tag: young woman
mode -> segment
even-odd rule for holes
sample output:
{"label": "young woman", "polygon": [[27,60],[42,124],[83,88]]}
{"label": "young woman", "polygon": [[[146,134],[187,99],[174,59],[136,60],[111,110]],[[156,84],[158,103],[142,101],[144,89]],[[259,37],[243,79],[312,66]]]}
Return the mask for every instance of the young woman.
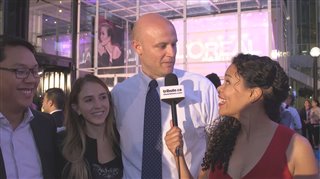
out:
{"label": "young woman", "polygon": [[[278,63],[267,57],[240,54],[233,59],[232,63],[226,71],[223,85],[218,88],[219,96],[219,114],[222,116],[217,124],[212,126],[209,131],[207,151],[204,157],[202,168],[202,175],[207,170],[209,178],[227,179],[252,178],[283,178],[304,177],[317,178],[318,171],[314,154],[308,141],[303,137],[288,128],[278,124],[279,118],[279,109],[281,102],[285,100],[288,94],[288,78],[283,70]],[[167,133],[165,139],[167,146],[174,155],[177,147],[183,148],[183,139],[178,127],[173,127]],[[183,156],[180,157],[181,176],[189,176],[188,169],[183,160]]]}
{"label": "young woman", "polygon": [[110,91],[109,91],[107,86],[98,78],[92,75],[87,75],[76,80],[72,88],[66,108],[66,128],[65,135],[63,140],[62,153],[65,160],[62,171],[62,178],[90,178],[94,179],[115,178],[121,178],[123,166],[122,165],[119,147],[118,148],[119,136],[115,126],[114,117]]}

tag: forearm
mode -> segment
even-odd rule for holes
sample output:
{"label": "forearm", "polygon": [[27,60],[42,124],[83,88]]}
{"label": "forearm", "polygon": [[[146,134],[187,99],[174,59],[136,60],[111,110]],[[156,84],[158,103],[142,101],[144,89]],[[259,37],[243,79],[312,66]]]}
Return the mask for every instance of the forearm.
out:
{"label": "forearm", "polygon": [[[180,157],[175,157],[177,169],[178,169],[179,166],[180,169],[180,175],[181,179],[193,179],[193,177],[190,172],[186,163],[184,156],[178,156]],[[179,165],[179,163],[180,164],[180,168]],[[178,160],[179,158],[179,162]]]}

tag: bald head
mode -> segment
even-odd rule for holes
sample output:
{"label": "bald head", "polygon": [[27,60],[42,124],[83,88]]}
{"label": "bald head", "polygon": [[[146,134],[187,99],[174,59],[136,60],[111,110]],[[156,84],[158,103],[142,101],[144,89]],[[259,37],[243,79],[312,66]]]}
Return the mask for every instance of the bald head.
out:
{"label": "bald head", "polygon": [[174,67],[177,48],[176,46],[177,42],[177,36],[176,31],[172,23],[167,19],[163,17],[158,14],[147,14],[140,17],[134,25],[133,34],[131,45],[139,57],[140,62],[142,71],[148,76],[152,79],[163,77],[168,74],[172,72]]}
{"label": "bald head", "polygon": [[141,40],[141,36],[148,32],[151,29],[162,28],[166,26],[171,26],[174,30],[174,27],[172,23],[169,20],[162,16],[156,13],[150,13],[142,16],[136,21],[134,25],[133,30],[132,40]]}

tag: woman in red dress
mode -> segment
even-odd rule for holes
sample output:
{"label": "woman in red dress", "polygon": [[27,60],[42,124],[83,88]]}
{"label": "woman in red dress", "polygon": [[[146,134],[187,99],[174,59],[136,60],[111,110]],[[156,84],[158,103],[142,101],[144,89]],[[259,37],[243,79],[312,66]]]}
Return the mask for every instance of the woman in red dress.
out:
{"label": "woman in red dress", "polygon": [[[199,179],[203,176],[211,178],[223,179],[258,178],[278,178],[282,179],[291,178],[317,178],[318,170],[314,154],[310,143],[302,136],[288,128],[278,124],[281,103],[287,98],[289,89],[288,77],[278,63],[267,57],[240,54],[232,59],[232,63],[228,68],[225,74],[223,85],[218,88],[219,96],[219,113],[221,117],[212,126],[208,132],[208,141],[207,150],[200,170]],[[190,178],[189,172],[183,156],[176,157],[175,149],[178,147],[183,150],[183,137],[178,127],[172,127],[167,133],[165,139],[167,146],[176,158],[180,160],[181,177]]]}

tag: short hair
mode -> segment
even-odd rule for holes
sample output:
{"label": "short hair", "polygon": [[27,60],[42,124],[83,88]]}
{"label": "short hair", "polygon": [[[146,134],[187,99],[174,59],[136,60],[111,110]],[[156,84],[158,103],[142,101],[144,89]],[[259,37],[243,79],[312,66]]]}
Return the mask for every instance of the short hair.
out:
{"label": "short hair", "polygon": [[209,74],[205,77],[207,78],[213,83],[216,88],[219,88],[217,87],[221,86],[221,82],[219,77],[216,73],[213,73]]}
{"label": "short hair", "polygon": [[66,98],[65,94],[63,90],[59,88],[50,88],[45,91],[45,94],[48,100],[51,100],[54,104],[56,108],[60,109],[64,109],[64,105],[65,105]]}
{"label": "short hair", "polygon": [[1,35],[0,36],[0,62],[4,61],[5,57],[6,59],[4,52],[5,47],[11,47],[22,46],[26,48],[32,52],[35,56],[36,52],[35,47],[29,42],[23,39],[9,36]]}

